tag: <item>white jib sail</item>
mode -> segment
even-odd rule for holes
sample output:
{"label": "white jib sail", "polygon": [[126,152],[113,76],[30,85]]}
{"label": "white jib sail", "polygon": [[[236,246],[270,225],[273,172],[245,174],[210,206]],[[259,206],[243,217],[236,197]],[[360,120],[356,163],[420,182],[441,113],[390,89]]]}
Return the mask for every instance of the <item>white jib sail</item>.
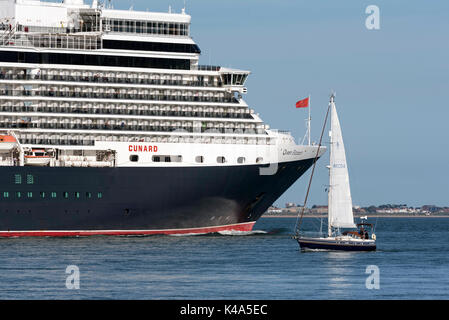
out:
{"label": "white jib sail", "polygon": [[340,124],[335,105],[332,98],[331,105],[331,130],[330,135],[331,139],[330,154],[330,162],[329,171],[330,177],[329,200],[328,206],[329,214],[329,225],[338,228],[351,228],[355,227],[352,206],[352,202],[346,158],[345,151]]}

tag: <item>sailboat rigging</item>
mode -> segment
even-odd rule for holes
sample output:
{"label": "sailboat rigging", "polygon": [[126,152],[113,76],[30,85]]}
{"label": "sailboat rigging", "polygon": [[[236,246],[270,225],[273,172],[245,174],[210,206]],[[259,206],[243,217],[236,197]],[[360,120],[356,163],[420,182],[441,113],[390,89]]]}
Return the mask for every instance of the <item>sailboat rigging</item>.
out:
{"label": "sailboat rigging", "polygon": [[[331,94],[330,101],[321,134],[319,146],[313,167],[302,211],[295,228],[295,238],[303,250],[310,249],[342,250],[361,251],[371,251],[376,249],[376,237],[373,231],[373,225],[366,223],[355,224],[354,220],[348,170],[347,165],[345,149],[343,141],[341,128],[335,104],[335,95]],[[306,237],[301,235],[301,226],[305,208],[309,194],[317,159],[329,113],[331,116],[331,128],[329,133],[330,139],[330,150],[329,175],[328,200],[328,232],[327,237]],[[347,230],[342,232],[342,229],[352,229],[357,227],[359,231],[353,231]]]}

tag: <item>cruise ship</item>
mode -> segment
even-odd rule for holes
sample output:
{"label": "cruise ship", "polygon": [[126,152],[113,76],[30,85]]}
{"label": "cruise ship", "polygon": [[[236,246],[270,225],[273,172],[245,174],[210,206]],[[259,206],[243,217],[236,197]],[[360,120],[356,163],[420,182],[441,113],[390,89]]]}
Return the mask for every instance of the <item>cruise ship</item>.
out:
{"label": "cruise ship", "polygon": [[190,35],[191,17],[184,11],[163,13],[116,9],[95,0],[88,4],[80,0],[66,0],[58,3],[33,0],[0,0],[0,237],[177,234],[197,234],[226,231],[250,231],[257,219],[315,162],[318,146],[296,144],[290,132],[271,129],[242,98],[247,92],[245,83],[250,71],[199,64],[200,49]]}

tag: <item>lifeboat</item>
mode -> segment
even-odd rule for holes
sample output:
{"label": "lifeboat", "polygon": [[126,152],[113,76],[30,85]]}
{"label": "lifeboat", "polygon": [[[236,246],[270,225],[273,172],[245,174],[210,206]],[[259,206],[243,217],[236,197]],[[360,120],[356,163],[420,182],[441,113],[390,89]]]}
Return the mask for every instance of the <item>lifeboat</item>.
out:
{"label": "lifeboat", "polygon": [[18,146],[17,140],[11,135],[0,135],[0,152],[8,152]]}
{"label": "lifeboat", "polygon": [[30,166],[45,166],[49,165],[50,162],[53,157],[53,154],[44,149],[33,149],[25,151],[24,160],[24,164]]}

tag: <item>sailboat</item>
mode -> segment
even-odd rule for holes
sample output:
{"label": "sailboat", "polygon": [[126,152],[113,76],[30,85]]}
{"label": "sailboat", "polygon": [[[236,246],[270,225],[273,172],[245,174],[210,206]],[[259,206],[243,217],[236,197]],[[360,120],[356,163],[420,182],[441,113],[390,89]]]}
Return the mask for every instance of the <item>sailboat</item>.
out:
{"label": "sailboat", "polygon": [[[306,237],[300,235],[300,227],[301,223],[297,224],[295,236],[302,250],[312,249],[333,250],[358,251],[371,251],[376,250],[376,238],[372,224],[364,223],[355,224],[352,206],[352,202],[347,164],[345,151],[340,124],[334,100],[335,96],[332,94],[330,100],[325,122],[320,140],[320,146],[327,118],[330,110],[331,118],[331,128],[329,133],[330,139],[330,152],[329,175],[328,202],[328,232],[327,237],[323,236],[317,237]],[[312,172],[306,197],[307,198],[309,192],[314,170]]]}

